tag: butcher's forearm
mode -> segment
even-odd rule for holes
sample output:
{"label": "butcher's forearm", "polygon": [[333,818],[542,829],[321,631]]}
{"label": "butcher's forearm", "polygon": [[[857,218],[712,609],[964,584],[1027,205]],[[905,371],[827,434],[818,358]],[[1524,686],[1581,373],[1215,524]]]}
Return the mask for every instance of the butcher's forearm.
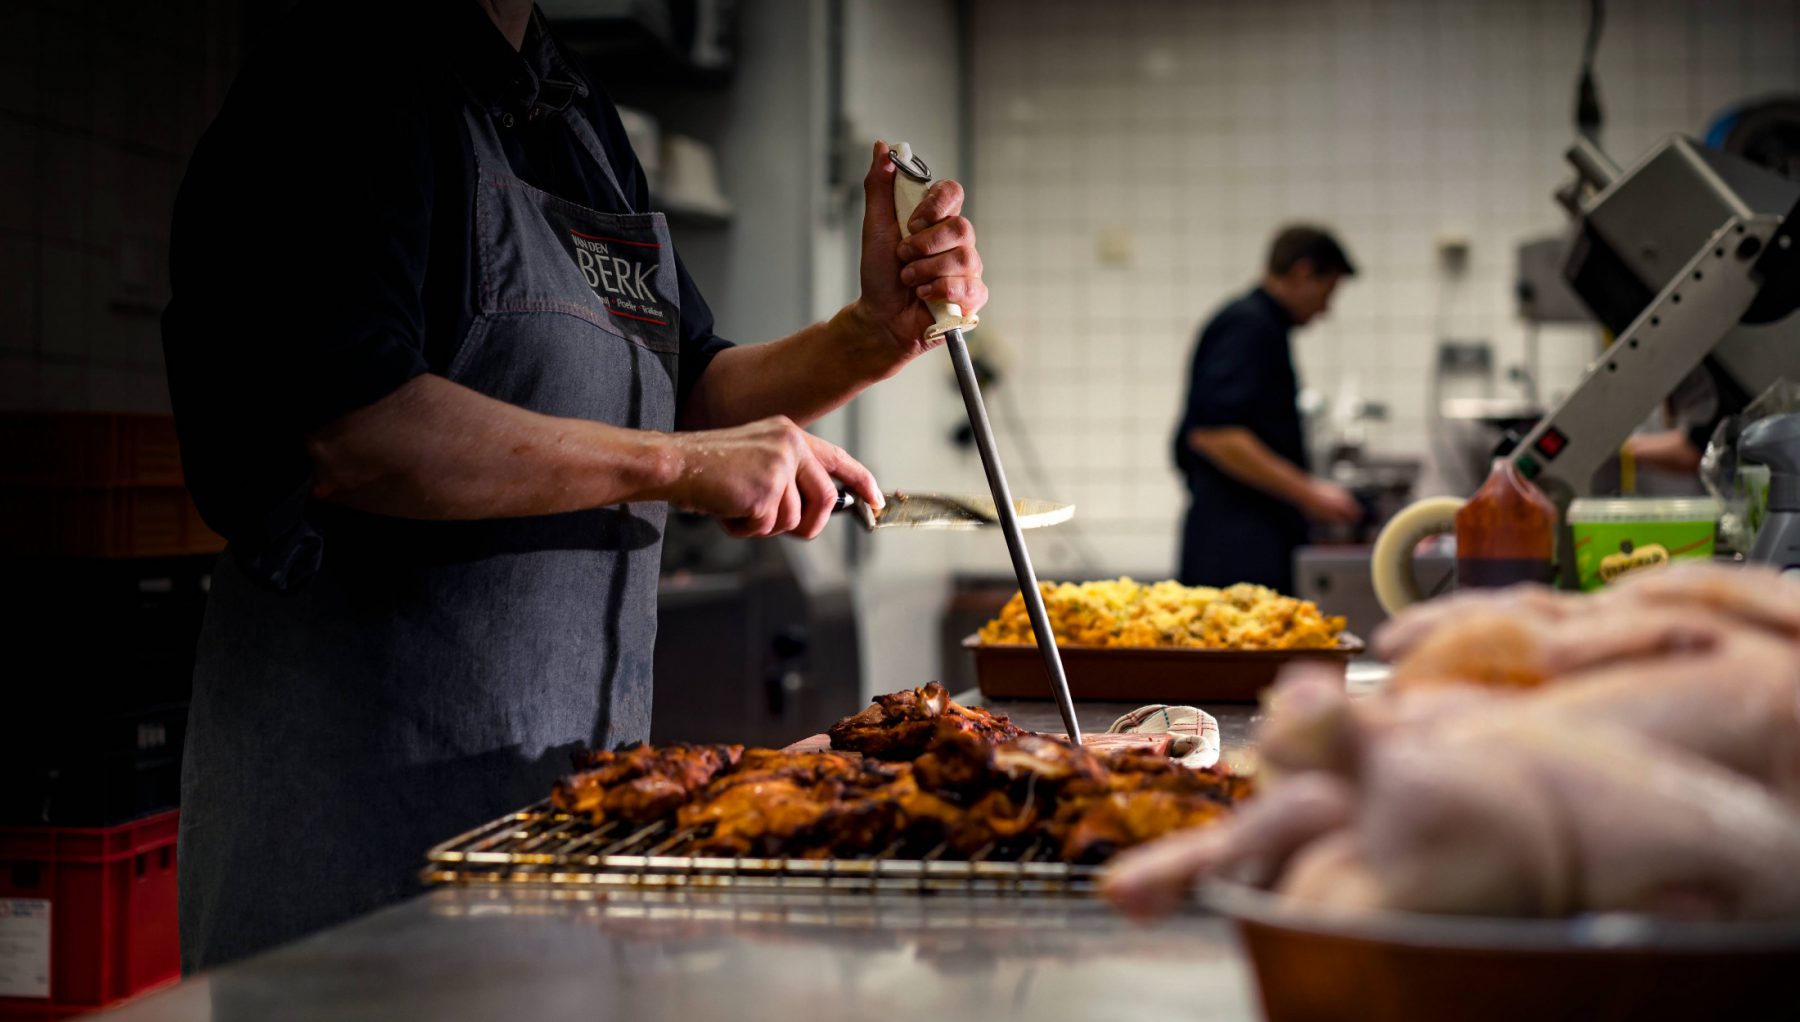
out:
{"label": "butcher's forearm", "polygon": [[1191,447],[1225,473],[1240,482],[1289,503],[1301,503],[1311,482],[1309,476],[1295,465],[1274,452],[1248,429],[1241,427],[1192,429],[1187,436]]}
{"label": "butcher's forearm", "polygon": [[661,435],[582,420],[546,416],[495,400],[436,375],[417,377],[382,400],[333,421],[306,438],[318,497],[370,512],[420,519],[481,519],[557,513],[640,500],[660,499],[679,471],[678,457]]}
{"label": "butcher's forearm", "polygon": [[906,361],[880,333],[858,304],[851,304],[829,320],[767,344],[735,347],[719,353],[696,383],[688,399],[679,428],[710,429],[733,426],[781,414],[804,426],[843,405],[866,387],[896,373]]}

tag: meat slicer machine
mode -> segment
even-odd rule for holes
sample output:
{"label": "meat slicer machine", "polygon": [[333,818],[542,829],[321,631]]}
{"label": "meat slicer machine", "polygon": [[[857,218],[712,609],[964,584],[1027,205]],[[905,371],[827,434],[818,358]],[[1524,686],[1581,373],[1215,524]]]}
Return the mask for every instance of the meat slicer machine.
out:
{"label": "meat slicer machine", "polygon": [[[1557,196],[1575,221],[1565,249],[1563,273],[1578,297],[1615,338],[1563,402],[1534,426],[1511,452],[1514,463],[1564,510],[1573,498],[1591,493],[1596,475],[1635,427],[1689,373],[1707,362],[1715,377],[1753,398],[1780,377],[1800,379],[1800,185],[1741,158],[1674,136],[1660,143],[1635,165],[1622,171],[1590,138],[1580,137],[1566,154],[1577,175]],[[1563,577],[1573,578],[1572,551],[1562,542]]]}
{"label": "meat slicer machine", "polygon": [[[1628,170],[1619,168],[1586,134],[1566,152],[1576,177],[1556,195],[1575,221],[1563,247],[1561,274],[1576,297],[1614,338],[1563,402],[1529,429],[1507,456],[1565,512],[1573,498],[1589,495],[1626,437],[1690,373],[1705,364],[1715,383],[1749,400],[1781,377],[1800,380],[1800,184],[1744,159],[1674,135],[1659,144]],[[1770,465],[1770,511],[1751,556],[1786,568],[1800,565],[1800,430],[1769,427],[1739,446],[1740,457]],[[1425,596],[1413,572],[1412,553],[1419,539],[1451,531],[1459,499],[1434,497],[1404,510],[1384,529],[1371,554],[1371,577],[1377,600],[1389,615]],[[1566,525],[1558,542],[1559,576],[1567,583],[1578,577]]]}

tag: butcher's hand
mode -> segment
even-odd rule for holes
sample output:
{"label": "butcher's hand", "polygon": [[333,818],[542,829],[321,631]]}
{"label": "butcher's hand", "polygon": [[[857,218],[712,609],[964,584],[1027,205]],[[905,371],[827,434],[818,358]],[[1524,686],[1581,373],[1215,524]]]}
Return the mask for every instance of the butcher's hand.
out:
{"label": "butcher's hand", "polygon": [[673,481],[661,496],[677,508],[712,515],[735,537],[764,537],[791,533],[809,539],[818,535],[828,521],[836,501],[838,482],[876,509],[884,503],[878,486],[870,471],[837,446],[808,433],[786,417],[776,416],[733,428],[666,434],[666,453],[673,462],[668,472]]}
{"label": "butcher's hand", "polygon": [[[947,301],[958,305],[971,316],[986,304],[988,297],[972,224],[961,213],[965,193],[956,181],[945,179],[930,185],[917,209],[895,210],[894,177],[897,171],[885,142],[876,142],[865,183],[865,206],[861,240],[860,295],[854,309],[907,360],[937,345],[923,336],[934,320],[926,301]],[[902,242],[900,216],[906,216],[910,235]]]}

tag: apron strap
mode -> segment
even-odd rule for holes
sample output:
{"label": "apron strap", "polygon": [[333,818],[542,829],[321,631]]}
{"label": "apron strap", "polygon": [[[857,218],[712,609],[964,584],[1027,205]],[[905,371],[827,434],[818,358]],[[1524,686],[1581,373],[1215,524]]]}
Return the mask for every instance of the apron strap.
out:
{"label": "apron strap", "polygon": [[[489,168],[489,172],[503,171],[511,166],[490,117],[482,106],[471,99],[465,106],[465,118],[479,166]],[[603,145],[585,116],[571,105],[559,112],[565,121],[602,172],[627,213],[637,212],[630,196],[623,190]]]}
{"label": "apron strap", "polygon": [[[575,95],[568,96],[557,111],[604,175],[626,213],[638,213],[630,195],[625,192],[604,146],[581,106],[579,89],[574,89]],[[458,76],[458,82],[465,96],[465,115],[478,164],[494,169],[508,168],[510,164],[487,109],[470,86]],[[534,22],[542,46],[555,46],[539,13],[534,9]],[[554,86],[567,85],[573,89],[573,83],[545,82]]]}
{"label": "apron strap", "polygon": [[562,102],[554,107],[601,170],[627,213],[637,212],[631,196],[625,192],[604,145],[595,131],[582,102],[594,89],[585,75],[563,51],[551,31],[541,9],[534,5],[532,17],[540,63],[572,80],[567,82],[545,79],[540,82],[540,102],[543,103],[543,90],[548,87],[567,88],[569,93],[560,95]]}

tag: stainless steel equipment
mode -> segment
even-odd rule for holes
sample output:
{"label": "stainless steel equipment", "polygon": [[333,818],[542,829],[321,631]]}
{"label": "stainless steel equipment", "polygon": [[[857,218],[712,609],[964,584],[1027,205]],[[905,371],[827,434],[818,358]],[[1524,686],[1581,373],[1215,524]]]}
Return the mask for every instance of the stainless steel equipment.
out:
{"label": "stainless steel equipment", "polygon": [[[1800,186],[1733,155],[1710,150],[1682,137],[1670,137],[1628,170],[1621,170],[1585,136],[1567,152],[1578,177],[1557,195],[1576,220],[1563,271],[1581,300],[1617,337],[1561,405],[1533,427],[1512,455],[1521,472],[1544,488],[1560,506],[1593,490],[1595,476],[1644,417],[1705,359],[1748,394],[1759,393],[1777,376],[1800,377],[1800,248],[1794,237],[1800,226]],[[1565,550],[1565,576],[1572,555]]]}
{"label": "stainless steel equipment", "polygon": [[[952,303],[936,302],[931,307],[936,323],[927,333],[927,338],[943,337],[952,362],[1020,589],[1070,741],[1080,744],[1082,736],[1054,636],[999,455],[963,332],[976,326],[978,321]],[[908,142],[890,148],[889,155],[895,166],[895,209],[903,238],[908,234],[907,217],[923,198],[931,177],[928,166],[914,155]]]}
{"label": "stainless steel equipment", "polygon": [[[1301,546],[1294,555],[1295,596],[1315,602],[1325,613],[1346,617],[1346,630],[1360,636],[1370,636],[1389,617],[1377,597],[1371,573],[1372,546],[1359,544],[1351,546]],[[1414,554],[1413,570],[1421,595],[1428,598],[1450,591],[1454,586],[1454,555],[1440,549]]]}
{"label": "stainless steel equipment", "polygon": [[814,733],[855,710],[865,701],[860,689],[861,652],[855,601],[848,575],[827,545],[782,539],[752,541],[729,538],[711,519],[672,513],[668,523],[659,593],[655,672],[658,682],[651,729],[652,741],[733,742],[780,746],[797,734]]}
{"label": "stainless steel equipment", "polygon": [[1745,428],[1740,440],[1740,458],[1747,462],[1766,465],[1770,470],[1767,516],[1757,533],[1749,559],[1771,564],[1791,572],[1800,571],[1800,412],[1762,419]]}
{"label": "stainless steel equipment", "polygon": [[1521,470],[1561,503],[1591,492],[1594,473],[1615,453],[1621,440],[1692,370],[1709,356],[1748,393],[1758,393],[1780,374],[1800,378],[1800,253],[1794,249],[1795,213],[1800,187],[1740,158],[1707,149],[1679,136],[1666,140],[1629,171],[1621,171],[1587,139],[1579,139],[1569,152],[1580,186],[1560,194],[1578,221],[1567,250],[1564,271],[1576,293],[1617,339],[1564,402],[1531,430],[1515,456]]}
{"label": "stainless steel equipment", "polygon": [[1052,861],[1056,851],[1041,840],[1023,848],[988,847],[965,859],[946,858],[948,847],[941,845],[918,858],[898,858],[899,843],[875,857],[812,859],[696,855],[691,847],[697,831],[678,831],[665,820],[641,828],[615,821],[598,827],[541,802],[483,825],[430,849],[423,877],[429,883],[549,885],[563,887],[681,888],[686,887],[912,893],[1072,895],[1091,892],[1099,868]]}

